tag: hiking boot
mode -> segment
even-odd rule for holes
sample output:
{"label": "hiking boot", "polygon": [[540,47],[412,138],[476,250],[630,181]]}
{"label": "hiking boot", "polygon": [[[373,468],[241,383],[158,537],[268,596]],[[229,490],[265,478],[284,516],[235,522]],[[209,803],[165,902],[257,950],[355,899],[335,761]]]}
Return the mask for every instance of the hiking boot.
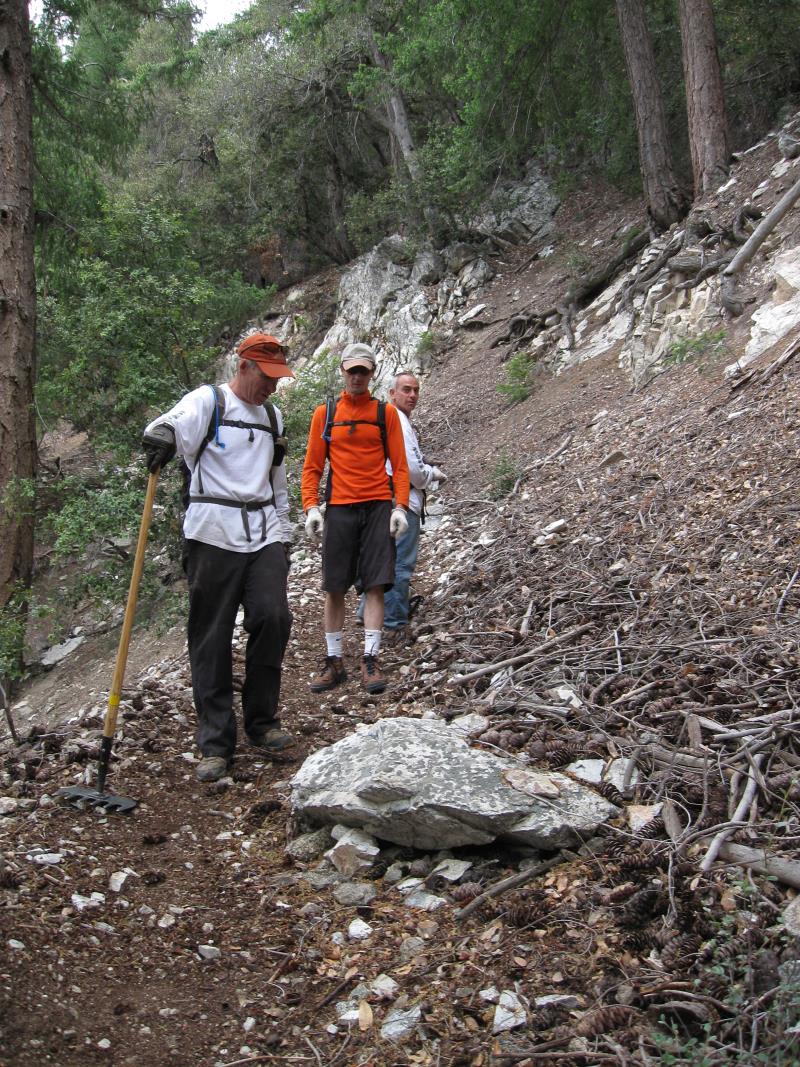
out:
{"label": "hiking boot", "polygon": [[266,730],[263,734],[255,736],[248,736],[248,740],[253,747],[269,752],[278,752],[288,747],[294,743],[294,739],[292,735],[276,726]]}
{"label": "hiking boot", "polygon": [[386,678],[381,672],[377,664],[377,658],[373,655],[366,654],[362,657],[361,670],[361,679],[363,687],[371,694],[375,694],[383,692],[386,687]]}
{"label": "hiking boot", "polygon": [[311,691],[317,693],[329,690],[346,680],[347,676],[341,657],[333,656],[326,656],[323,667],[319,673],[313,677],[310,683]]}
{"label": "hiking boot", "polygon": [[228,762],[226,758],[221,756],[206,756],[201,759],[196,769],[196,778],[202,782],[214,782],[219,780],[227,774]]}

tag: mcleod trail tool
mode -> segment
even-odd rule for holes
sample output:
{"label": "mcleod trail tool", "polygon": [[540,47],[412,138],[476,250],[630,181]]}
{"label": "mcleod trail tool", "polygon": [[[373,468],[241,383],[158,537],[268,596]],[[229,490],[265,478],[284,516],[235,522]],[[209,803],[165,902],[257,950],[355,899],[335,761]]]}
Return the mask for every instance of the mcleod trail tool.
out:
{"label": "mcleod trail tool", "polygon": [[95,789],[80,786],[61,788],[57,795],[76,806],[86,803],[112,811],[128,812],[137,806],[138,800],[105,792],[105,784],[116,726],[123,681],[138,595],[158,476],[158,471],[150,473],[148,482],[125,613],[105,719],[98,763],[97,785]]}

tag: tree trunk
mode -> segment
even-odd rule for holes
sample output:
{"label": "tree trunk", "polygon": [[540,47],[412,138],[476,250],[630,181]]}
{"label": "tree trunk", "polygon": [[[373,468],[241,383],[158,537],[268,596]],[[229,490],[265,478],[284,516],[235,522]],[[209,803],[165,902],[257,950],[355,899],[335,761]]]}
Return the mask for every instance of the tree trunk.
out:
{"label": "tree trunk", "polygon": [[632,91],[638,139],[640,168],[649,212],[655,226],[660,231],[666,230],[683,216],[686,206],[675,178],[670,148],[662,93],[658,79],[652,43],[645,17],[643,0],[615,0],[627,69]]}
{"label": "tree trunk", "polygon": [[[422,176],[410,123],[403,96],[397,88],[393,86],[389,89],[385,102],[387,125],[405,167],[412,186],[417,186]],[[370,26],[367,32],[367,39],[371,57],[375,66],[387,74],[387,84],[390,84],[390,62],[380,49]],[[440,226],[438,217],[431,205],[423,205],[422,211],[429,228],[434,235]],[[410,208],[414,210],[413,203]]]}
{"label": "tree trunk", "polygon": [[35,293],[32,185],[32,103],[31,46],[27,0],[3,0],[0,4],[0,204],[0,611],[5,607],[11,597],[29,586],[33,559],[33,486],[36,470],[36,451],[34,406]]}
{"label": "tree trunk", "polygon": [[711,0],[679,0],[679,10],[690,147],[696,198],[718,186],[728,176],[730,153],[722,76],[717,49],[713,10]]}

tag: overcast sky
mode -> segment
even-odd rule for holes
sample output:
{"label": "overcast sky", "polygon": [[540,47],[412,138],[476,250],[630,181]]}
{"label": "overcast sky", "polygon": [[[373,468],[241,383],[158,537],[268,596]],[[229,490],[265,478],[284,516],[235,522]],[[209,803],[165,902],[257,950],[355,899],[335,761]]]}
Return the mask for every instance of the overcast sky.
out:
{"label": "overcast sky", "polygon": [[249,8],[252,0],[194,0],[197,7],[204,10],[204,17],[197,27],[200,32],[214,28],[219,25],[232,21],[235,16]]}
{"label": "overcast sky", "polygon": [[[195,5],[205,12],[202,20],[197,27],[198,32],[212,29],[221,24],[229,22],[238,14],[249,8],[252,0],[195,0]],[[41,13],[41,0],[29,0],[29,10],[31,18],[38,19]]]}

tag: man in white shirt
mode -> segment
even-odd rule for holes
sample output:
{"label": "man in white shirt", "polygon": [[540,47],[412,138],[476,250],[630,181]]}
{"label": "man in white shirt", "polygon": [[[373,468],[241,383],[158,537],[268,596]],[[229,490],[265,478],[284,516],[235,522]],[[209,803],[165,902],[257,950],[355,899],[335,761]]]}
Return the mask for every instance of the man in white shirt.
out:
{"label": "man in white shirt", "polygon": [[157,471],[176,455],[184,458],[191,474],[184,525],[185,567],[189,584],[188,642],[195,706],[198,718],[197,743],[202,757],[196,771],[199,781],[214,782],[225,775],[236,745],[236,722],[233,706],[232,636],[239,607],[244,607],[244,629],[248,633],[245,674],[241,696],[244,729],[252,745],[268,752],[278,751],[293,741],[280,727],[278,715],[282,661],[292,622],[287,599],[288,553],[292,535],[286,477],[283,420],[278,408],[266,403],[282,377],[293,377],[281,342],[269,335],[255,332],[239,344],[237,369],[230,381],[219,388],[204,385],[185,395],[171,410],[149,423],[142,439],[149,471]]}
{"label": "man in white shirt", "polygon": [[407,532],[397,540],[394,585],[384,596],[384,619],[385,641],[387,645],[402,644],[406,640],[409,617],[409,603],[410,583],[417,561],[425,491],[446,480],[445,474],[437,467],[425,462],[416,433],[411,425],[411,417],[418,403],[420,390],[419,381],[411,371],[403,370],[396,374],[393,387],[389,391],[389,399],[399,412],[403,431],[410,483],[410,491]]}

